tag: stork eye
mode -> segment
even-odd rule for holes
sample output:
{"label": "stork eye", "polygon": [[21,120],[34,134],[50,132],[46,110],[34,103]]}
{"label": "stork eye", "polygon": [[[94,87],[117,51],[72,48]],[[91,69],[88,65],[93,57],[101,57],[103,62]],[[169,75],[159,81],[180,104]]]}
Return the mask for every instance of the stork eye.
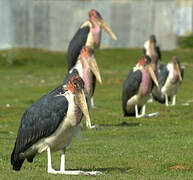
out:
{"label": "stork eye", "polygon": [[73,85],[76,89],[77,86],[77,83],[75,82],[74,81]]}

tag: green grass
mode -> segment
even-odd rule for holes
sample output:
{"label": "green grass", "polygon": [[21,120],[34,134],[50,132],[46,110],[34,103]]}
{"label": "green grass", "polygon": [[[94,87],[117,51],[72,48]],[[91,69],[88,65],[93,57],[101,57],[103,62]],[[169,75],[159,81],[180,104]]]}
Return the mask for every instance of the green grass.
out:
{"label": "green grass", "polygon": [[[183,83],[177,95],[177,105],[174,107],[166,107],[155,102],[147,105],[147,113],[159,111],[162,116],[154,118],[144,118],[140,119],[130,118],[125,118],[122,116],[121,101],[121,95],[123,82],[132,67],[141,56],[143,50],[139,49],[109,49],[96,51],[96,54],[103,81],[102,85],[97,84],[95,95],[95,104],[98,108],[90,111],[91,121],[100,125],[100,130],[96,131],[85,129],[85,119],[83,119],[84,129],[82,133],[83,140],[80,140],[75,138],[71,148],[67,150],[66,157],[66,169],[96,170],[102,171],[105,175],[95,177],[85,176],[81,177],[58,175],[52,175],[47,173],[47,154],[44,153],[36,157],[32,165],[25,161],[20,172],[13,171],[10,162],[10,157],[16,136],[21,117],[26,108],[45,94],[52,90],[63,81],[67,70],[66,62],[67,62],[66,54],[33,49],[15,49],[13,52],[13,58],[12,65],[8,64],[7,57],[11,55],[6,51],[0,52],[0,82],[1,86],[0,91],[0,179],[32,179],[36,180],[41,179],[105,179],[109,180],[115,179],[163,179],[192,179],[193,175],[193,102],[188,106],[181,105],[189,100],[193,100],[193,50],[185,50],[163,51],[163,62],[168,62],[173,55],[177,55],[185,67],[185,75]],[[52,153],[53,167],[59,170],[60,161],[60,152]],[[173,170],[170,168],[179,164],[181,168]],[[127,122],[127,126],[122,125],[123,120]],[[10,107],[6,107],[9,103]]]}

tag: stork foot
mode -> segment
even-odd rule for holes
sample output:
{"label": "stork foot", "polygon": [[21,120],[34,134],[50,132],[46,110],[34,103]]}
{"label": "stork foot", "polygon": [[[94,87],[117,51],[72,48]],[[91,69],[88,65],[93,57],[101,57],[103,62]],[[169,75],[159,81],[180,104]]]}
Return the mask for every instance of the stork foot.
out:
{"label": "stork foot", "polygon": [[58,171],[54,170],[53,168],[49,168],[48,171],[48,173],[55,174],[57,174]]}
{"label": "stork foot", "polygon": [[145,116],[146,114],[142,115],[139,115],[135,117],[137,118],[141,118]]}
{"label": "stork foot", "polygon": [[160,113],[159,112],[155,112],[155,113],[146,114],[143,116],[148,117],[156,117],[160,116]]}
{"label": "stork foot", "polygon": [[54,172],[48,172],[50,173],[57,174],[72,175],[94,175],[92,176],[98,175],[102,175],[103,173],[99,171],[91,171],[89,172],[77,170],[73,171],[55,171],[54,169]]}

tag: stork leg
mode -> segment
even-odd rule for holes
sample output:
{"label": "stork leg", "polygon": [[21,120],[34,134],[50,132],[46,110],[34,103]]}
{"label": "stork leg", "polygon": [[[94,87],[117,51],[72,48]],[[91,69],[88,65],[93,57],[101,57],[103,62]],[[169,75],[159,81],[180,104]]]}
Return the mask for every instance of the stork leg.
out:
{"label": "stork leg", "polygon": [[48,164],[48,173],[56,174],[58,172],[56,171],[52,168],[51,158],[51,154],[50,147],[47,148]]}
{"label": "stork leg", "polygon": [[168,106],[168,97],[166,93],[165,96],[165,105]]}
{"label": "stork leg", "polygon": [[64,148],[62,149],[61,162],[60,167],[60,171],[56,173],[68,175],[97,175],[102,174],[101,172],[97,171],[86,172],[79,170],[69,171],[65,170],[65,153],[66,149]]}
{"label": "stork leg", "polygon": [[143,116],[148,117],[159,116],[161,114],[158,112],[147,114],[145,112],[146,108],[146,104],[144,104],[142,109],[142,113],[141,117],[145,117]]}
{"label": "stork leg", "polygon": [[175,106],[176,102],[176,95],[173,96],[172,106]]}
{"label": "stork leg", "polygon": [[145,114],[146,106],[144,103],[142,110],[142,116],[146,115]]}
{"label": "stork leg", "polygon": [[60,172],[64,172],[65,170],[65,154],[66,148],[63,148],[62,150],[61,161],[60,168]]}
{"label": "stork leg", "polygon": [[139,118],[138,109],[137,105],[135,103],[135,112],[136,118]]}
{"label": "stork leg", "polygon": [[90,106],[92,108],[96,108],[96,106],[94,104],[94,98],[92,96],[90,102],[91,103]]}
{"label": "stork leg", "polygon": [[138,111],[138,107],[135,103],[135,112],[136,118],[140,118],[144,115],[139,115]]}

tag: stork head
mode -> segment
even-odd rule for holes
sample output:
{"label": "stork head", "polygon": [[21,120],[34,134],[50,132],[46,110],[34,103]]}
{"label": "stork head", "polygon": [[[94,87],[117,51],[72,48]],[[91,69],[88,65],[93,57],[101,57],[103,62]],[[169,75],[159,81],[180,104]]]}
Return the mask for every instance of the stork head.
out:
{"label": "stork head", "polygon": [[153,33],[151,36],[150,34],[150,41],[156,44],[156,37]]}
{"label": "stork head", "polygon": [[110,28],[106,23],[102,17],[99,12],[94,9],[92,9],[89,13],[89,18],[91,22],[95,22],[96,23],[104,29],[114,40],[117,40],[117,38],[115,34],[114,34]]}
{"label": "stork head", "polygon": [[174,67],[174,71],[175,69],[179,77],[180,81],[182,81],[182,79],[180,67],[180,62],[178,57],[177,56],[173,56],[172,59],[172,63]]}
{"label": "stork head", "polygon": [[90,115],[89,117],[88,107],[87,105],[85,96],[84,91],[84,82],[80,76],[79,75],[77,70],[75,69],[69,76],[67,83],[63,86],[63,90],[66,91],[70,91],[74,96],[74,102],[81,110],[85,116],[86,117],[86,121],[90,121]]}
{"label": "stork head", "polygon": [[143,56],[143,58],[139,60],[136,67],[138,68],[136,69],[142,70],[144,68],[145,64],[145,58]]}
{"label": "stork head", "polygon": [[100,82],[98,83],[102,84],[102,81],[100,73],[96,60],[94,53],[94,51],[91,47],[87,46],[84,46],[81,51],[81,59],[83,67],[83,72],[85,68],[88,67],[96,77],[96,79]]}

